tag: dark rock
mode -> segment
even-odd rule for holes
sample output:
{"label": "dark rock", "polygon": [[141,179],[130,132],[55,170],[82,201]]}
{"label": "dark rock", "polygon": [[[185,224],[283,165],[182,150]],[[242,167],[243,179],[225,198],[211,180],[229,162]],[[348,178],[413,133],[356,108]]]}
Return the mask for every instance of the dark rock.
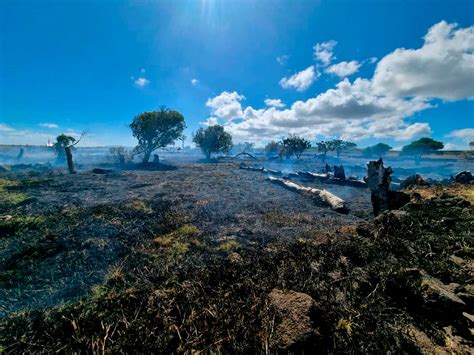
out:
{"label": "dark rock", "polygon": [[97,174],[108,174],[112,172],[112,170],[110,169],[94,168],[92,171],[92,173]]}
{"label": "dark rock", "polygon": [[334,165],[334,178],[341,179],[341,180],[345,180],[346,179],[345,172],[343,165],[339,166]]}
{"label": "dark rock", "polygon": [[466,303],[458,296],[454,292],[453,287],[444,284],[439,280],[429,275],[425,272],[416,268],[406,269],[399,274],[396,282],[396,287],[401,293],[393,293],[407,302],[407,306],[417,312],[421,312],[425,314],[451,323],[453,319],[461,317],[462,312],[466,309]]}
{"label": "dark rock", "polygon": [[297,347],[315,335],[316,333],[311,317],[311,313],[315,306],[315,302],[308,294],[291,291],[286,291],[277,289],[273,289],[268,296],[269,304],[277,316],[277,323],[275,324],[274,333],[270,335],[270,347],[273,349],[279,349],[286,350]]}
{"label": "dark rock", "polygon": [[456,174],[454,178],[456,182],[463,184],[470,184],[474,179],[474,178],[471,172],[469,171],[463,171],[457,174]]}
{"label": "dark rock", "polygon": [[414,186],[419,186],[426,185],[426,183],[424,179],[418,174],[416,174],[411,176],[410,176],[400,182],[400,189],[405,189]]}

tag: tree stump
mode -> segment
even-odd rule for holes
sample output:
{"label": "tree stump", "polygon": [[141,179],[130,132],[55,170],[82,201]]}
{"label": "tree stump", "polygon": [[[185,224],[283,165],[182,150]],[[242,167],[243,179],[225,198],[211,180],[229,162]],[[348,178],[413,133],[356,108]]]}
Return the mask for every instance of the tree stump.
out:
{"label": "tree stump", "polygon": [[376,161],[370,161],[368,164],[368,171],[367,184],[371,191],[371,200],[373,208],[373,212],[375,216],[379,215],[383,211],[389,210],[389,190],[391,179],[390,175],[394,172],[390,167],[384,168],[383,164],[383,160],[381,158]]}

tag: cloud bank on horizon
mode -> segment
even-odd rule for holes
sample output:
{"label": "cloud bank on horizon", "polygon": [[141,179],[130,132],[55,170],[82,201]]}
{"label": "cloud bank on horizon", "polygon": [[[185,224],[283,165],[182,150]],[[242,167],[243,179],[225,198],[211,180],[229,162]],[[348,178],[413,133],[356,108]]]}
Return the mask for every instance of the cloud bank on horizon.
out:
{"label": "cloud bank on horizon", "polygon": [[[348,77],[356,73],[363,64],[376,62],[377,58],[369,58],[363,63],[354,60],[335,63],[334,49],[338,43],[334,40],[314,45],[314,63],[299,72],[280,80],[279,84],[285,89],[301,92],[306,90],[324,73],[337,76],[342,79],[336,86],[305,101],[296,101],[286,110],[280,99],[265,100],[266,108],[243,107],[244,93],[224,91],[215,97],[209,98],[206,104],[211,110],[211,115],[203,125],[223,124],[226,130],[231,133],[236,141],[247,141],[262,144],[273,139],[278,139],[291,133],[301,135],[310,139],[332,137],[358,141],[369,138],[389,138],[398,141],[405,141],[432,134],[429,122],[413,122],[413,116],[419,112],[437,107],[436,100],[453,101],[474,99],[474,26],[459,29],[457,24],[441,21],[427,30],[422,47],[415,49],[397,48],[377,62],[372,78],[368,79],[359,77],[351,81]],[[461,139],[464,143],[474,139],[474,129],[469,128],[448,133],[445,137]],[[281,56],[276,59],[282,65]]]}

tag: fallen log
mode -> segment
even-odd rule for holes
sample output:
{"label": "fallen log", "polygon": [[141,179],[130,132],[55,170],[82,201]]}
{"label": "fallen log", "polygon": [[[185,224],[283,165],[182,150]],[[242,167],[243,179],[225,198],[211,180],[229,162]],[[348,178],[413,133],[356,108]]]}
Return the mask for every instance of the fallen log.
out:
{"label": "fallen log", "polygon": [[337,196],[324,189],[323,190],[304,186],[288,181],[289,180],[273,177],[268,177],[267,179],[272,182],[280,185],[292,191],[300,193],[308,194],[316,197],[320,199],[334,210],[337,212],[344,214],[348,214],[349,210],[345,201]]}
{"label": "fallen log", "polygon": [[300,171],[296,172],[286,173],[282,171],[278,171],[261,167],[257,167],[249,166],[244,163],[240,164],[240,169],[248,170],[252,171],[256,171],[283,177],[283,178],[287,179],[295,177],[302,177],[307,179],[312,180],[318,181],[323,183],[354,187],[362,188],[366,188],[368,187],[366,182],[362,180],[352,179],[351,178],[343,180],[335,177],[331,177],[331,174],[327,173],[315,173],[307,171]]}

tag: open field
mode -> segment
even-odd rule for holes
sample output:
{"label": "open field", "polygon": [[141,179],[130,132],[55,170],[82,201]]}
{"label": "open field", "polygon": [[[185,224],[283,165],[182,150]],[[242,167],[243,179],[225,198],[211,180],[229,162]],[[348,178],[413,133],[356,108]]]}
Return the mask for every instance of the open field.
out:
{"label": "open field", "polygon": [[[295,177],[293,181],[308,186],[326,189],[348,201],[350,211],[347,215],[336,213],[320,202],[302,194],[297,194],[267,181],[267,174],[239,169],[239,161],[200,163],[191,157],[167,165],[131,166],[124,170],[106,163],[100,166],[113,169],[103,174],[92,173],[93,165],[83,165],[77,175],[66,174],[65,169],[13,169],[0,174],[0,344],[6,352],[95,351],[99,352],[136,351],[182,352],[207,351],[264,353],[279,350],[338,352],[342,351],[371,352],[415,352],[454,351],[467,354],[472,344],[472,323],[463,313],[472,314],[473,284],[472,185],[416,187],[411,190],[412,202],[400,211],[388,212],[373,220],[368,189],[322,184]],[[306,162],[252,162],[281,170],[304,170]]]}

